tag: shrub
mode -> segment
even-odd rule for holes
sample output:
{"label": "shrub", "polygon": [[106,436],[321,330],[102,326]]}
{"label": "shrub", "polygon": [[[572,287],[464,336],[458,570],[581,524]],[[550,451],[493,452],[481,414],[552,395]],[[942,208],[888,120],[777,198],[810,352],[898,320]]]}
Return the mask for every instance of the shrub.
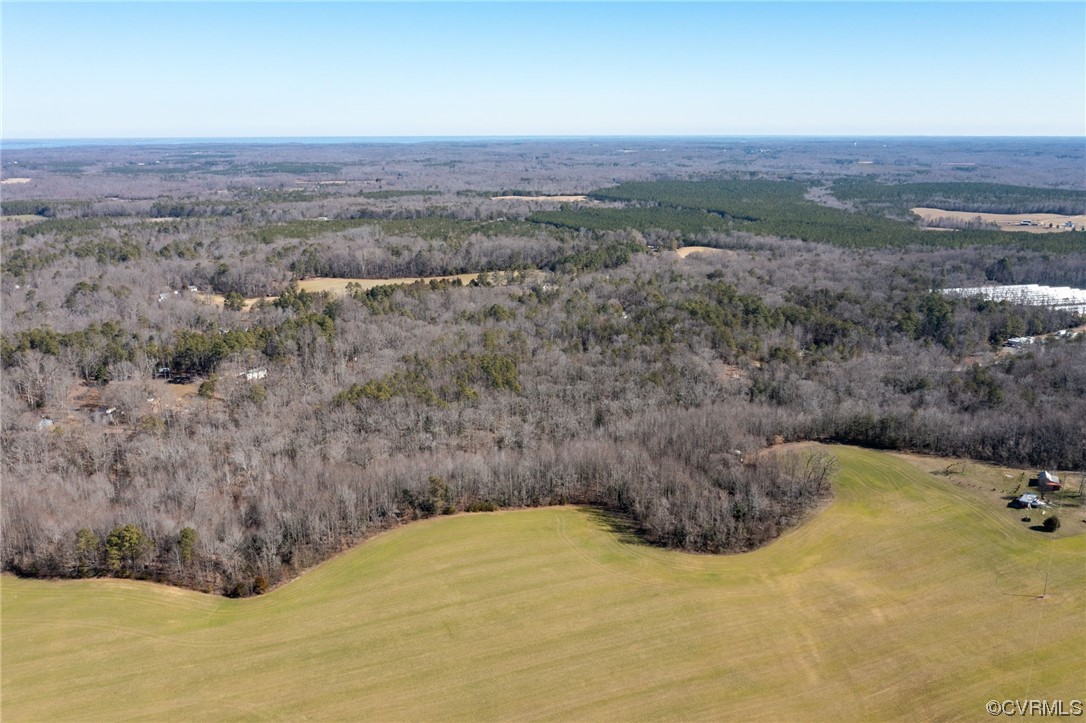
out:
{"label": "shrub", "polygon": [[218,379],[217,376],[213,376],[199,385],[197,392],[198,396],[205,399],[210,399],[214,396]]}
{"label": "shrub", "polygon": [[1046,517],[1043,526],[1044,530],[1048,532],[1054,532],[1060,528],[1061,522],[1057,516]]}
{"label": "shrub", "polygon": [[245,297],[237,291],[231,291],[224,296],[224,308],[228,310],[241,311],[244,307],[245,301]]}
{"label": "shrub", "polygon": [[127,524],[112,531],[107,538],[105,544],[107,566],[116,573],[131,572],[138,563],[151,551],[152,543],[138,526]]}
{"label": "shrub", "polygon": [[77,532],[75,546],[75,554],[78,574],[82,577],[89,577],[94,574],[98,567],[100,558],[101,542],[96,533],[84,527]]}
{"label": "shrub", "polygon": [[179,536],[178,545],[181,562],[186,565],[194,559],[198,537],[196,531],[190,527],[185,527],[180,531]]}

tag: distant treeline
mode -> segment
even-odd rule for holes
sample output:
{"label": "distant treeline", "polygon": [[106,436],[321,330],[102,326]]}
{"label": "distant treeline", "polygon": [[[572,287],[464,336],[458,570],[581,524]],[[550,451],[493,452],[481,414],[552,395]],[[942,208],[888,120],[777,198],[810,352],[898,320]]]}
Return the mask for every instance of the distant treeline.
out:
{"label": "distant treeline", "polygon": [[[621,208],[567,208],[557,211],[534,213],[529,220],[577,229],[613,230],[623,228],[655,228],[675,230],[687,234],[726,229],[732,231],[831,244],[847,248],[965,247],[987,245],[1059,252],[1073,252],[1081,249],[1080,236],[1073,233],[1032,234],[979,230],[963,230],[942,234],[926,233],[914,225],[871,213],[855,213],[821,205],[804,197],[808,185],[797,181],[732,180],[728,181],[672,181],[629,183],[592,192],[591,196],[599,200],[628,202],[633,205]],[[860,183],[849,186],[855,198],[868,189],[868,184]],[[1061,196],[1074,197],[1074,192],[1060,192]]]}
{"label": "distant treeline", "polygon": [[885,184],[858,178],[848,178],[835,180],[831,192],[837,199],[853,202],[864,208],[874,210],[887,210],[903,213],[914,207],[930,207],[953,211],[1018,214],[1023,213],[1052,213],[1070,215],[1086,214],[1086,191],[1076,190],[1028,187],[986,183],[917,183]]}

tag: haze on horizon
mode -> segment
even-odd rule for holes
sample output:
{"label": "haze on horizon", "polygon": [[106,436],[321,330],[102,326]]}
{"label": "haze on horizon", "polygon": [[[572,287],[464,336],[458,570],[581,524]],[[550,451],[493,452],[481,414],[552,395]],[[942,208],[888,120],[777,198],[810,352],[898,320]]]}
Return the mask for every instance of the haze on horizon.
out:
{"label": "haze on horizon", "polygon": [[98,138],[685,135],[1086,136],[1086,3],[582,3],[504,4],[416,3],[68,4],[4,2],[2,29],[2,138]]}

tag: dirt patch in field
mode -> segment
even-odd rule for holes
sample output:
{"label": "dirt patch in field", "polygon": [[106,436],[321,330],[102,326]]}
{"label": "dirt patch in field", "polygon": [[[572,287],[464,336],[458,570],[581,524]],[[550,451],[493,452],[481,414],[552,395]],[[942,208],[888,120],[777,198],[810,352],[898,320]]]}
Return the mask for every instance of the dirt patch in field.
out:
{"label": "dirt patch in field", "polygon": [[79,414],[89,414],[98,410],[102,404],[102,386],[80,383],[70,388],[66,397],[66,423],[72,423],[83,421]]}
{"label": "dirt patch in field", "polygon": [[135,416],[149,412],[156,414],[168,411],[183,411],[189,399],[195,397],[198,384],[169,384],[164,380],[145,380],[117,381],[102,385],[86,382],[75,384],[68,389],[62,409],[58,410],[59,414],[50,415],[63,428],[74,429],[94,426],[109,434],[124,434],[132,429],[135,419],[126,419],[112,409],[107,409],[107,403],[116,404],[116,392],[130,389],[141,397],[146,396],[148,403]]}
{"label": "dirt patch in field", "polygon": [[712,247],[702,246],[686,246],[676,250],[676,254],[681,258],[686,258],[691,255],[695,254],[714,255],[735,255],[734,252],[730,252],[725,250]]}
{"label": "dirt patch in field", "polygon": [[719,364],[714,365],[714,371],[718,381],[725,382],[744,379],[747,375],[746,371],[735,365],[720,362]]}
{"label": "dirt patch in field", "polygon": [[[224,308],[225,300],[224,295],[216,294],[199,293],[195,297],[202,302],[211,304],[220,308]],[[279,298],[276,296],[267,296],[263,297],[256,297],[244,299],[242,311],[250,311],[258,302],[262,301],[272,303]]]}
{"label": "dirt patch in field", "polygon": [[199,385],[195,382],[187,384],[178,384],[170,383],[165,380],[160,379],[147,382],[140,382],[149,388],[154,401],[151,402],[153,411],[160,412],[171,410],[183,411],[195,400]]}
{"label": "dirt patch in field", "polygon": [[[949,226],[962,225],[975,223],[994,225],[1004,231],[1021,231],[1035,233],[1046,233],[1076,230],[1086,230],[1086,214],[1072,216],[1048,213],[1024,214],[1002,214],[944,210],[935,208],[917,207],[909,210],[921,218],[925,223],[934,224],[942,223]],[[1026,221],[1030,221],[1031,225],[1022,225]],[[1067,227],[1069,221],[1073,227]]]}

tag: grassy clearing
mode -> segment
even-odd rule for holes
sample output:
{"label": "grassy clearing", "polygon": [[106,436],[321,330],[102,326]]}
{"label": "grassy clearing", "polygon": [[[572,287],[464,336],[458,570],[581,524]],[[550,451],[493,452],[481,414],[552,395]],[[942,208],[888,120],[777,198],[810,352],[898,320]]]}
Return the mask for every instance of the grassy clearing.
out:
{"label": "grassy clearing", "polygon": [[[681,258],[685,258],[693,254],[717,255],[726,254],[725,250],[713,247],[699,246],[685,246],[676,250],[676,254]],[[734,255],[734,250],[729,254]]]}
{"label": "grassy clearing", "polygon": [[16,214],[14,215],[10,215],[0,216],[0,221],[18,223],[30,223],[47,220],[47,217],[35,214]]}
{"label": "grassy clearing", "polygon": [[1026,510],[1008,506],[1012,500],[1026,493],[1039,493],[1037,487],[1030,487],[1030,481],[1036,482],[1038,470],[1023,471],[1019,469],[935,456],[898,452],[895,456],[909,462],[915,466],[987,501],[995,514],[999,515],[1008,522],[1024,529],[1038,528],[1048,516],[1057,515],[1065,524],[1055,533],[1056,537],[1086,534],[1086,509],[1083,505],[1084,498],[1079,494],[1083,476],[1076,472],[1053,470],[1063,482],[1062,490],[1045,494],[1049,507]]}
{"label": "grassy clearing", "polygon": [[[541,278],[541,272],[532,270],[523,272],[509,272],[501,271],[468,273],[442,276],[378,278],[362,278],[314,277],[295,282],[299,290],[313,293],[326,292],[336,296],[346,296],[348,285],[355,284],[362,291],[385,286],[399,286],[432,281],[459,281],[466,287],[486,272],[489,284],[500,285],[521,281],[533,283]],[[251,297],[244,300],[242,310],[249,311],[259,302],[274,303],[278,296]],[[221,294],[206,293],[198,295],[203,301],[222,308],[225,303],[225,296]]]}
{"label": "grassy clearing", "polygon": [[451,281],[460,280],[465,286],[479,277],[479,273],[466,273],[457,275],[426,277],[410,277],[378,279],[313,277],[296,282],[299,290],[303,290],[311,292],[328,292],[338,296],[345,295],[348,284],[355,284],[362,290],[367,290],[381,286],[405,285],[415,283],[419,281]]}
{"label": "grassy clearing", "polygon": [[[240,718],[493,719],[501,718],[845,720],[987,718],[982,706],[991,698],[1081,698],[1086,685],[1082,654],[1086,641],[1086,535],[1057,538],[1020,528],[996,511],[990,500],[892,455],[839,447],[842,469],[833,503],[807,524],[758,552],[728,557],[685,555],[642,546],[615,528],[614,520],[590,510],[555,508],[432,519],[379,536],[262,598],[237,601],[126,581],[45,582],[2,578],[3,712],[4,720]],[[1048,573],[1048,597],[1038,599]]]}
{"label": "grassy clearing", "polygon": [[[954,223],[969,223],[977,221],[996,226],[1002,231],[1015,232],[1047,233],[1086,229],[1086,215],[1069,215],[1050,213],[1022,213],[1014,214],[986,213],[967,211],[954,211],[935,208],[916,207],[908,209],[927,223],[949,222]],[[1029,220],[1038,225],[1022,227],[1021,222]],[[1064,226],[1068,221],[1072,224],[1071,228]]]}
{"label": "grassy clearing", "polygon": [[583,195],[500,195],[491,197],[491,200],[510,200],[533,201],[570,202],[584,202],[588,200],[587,196]]}

